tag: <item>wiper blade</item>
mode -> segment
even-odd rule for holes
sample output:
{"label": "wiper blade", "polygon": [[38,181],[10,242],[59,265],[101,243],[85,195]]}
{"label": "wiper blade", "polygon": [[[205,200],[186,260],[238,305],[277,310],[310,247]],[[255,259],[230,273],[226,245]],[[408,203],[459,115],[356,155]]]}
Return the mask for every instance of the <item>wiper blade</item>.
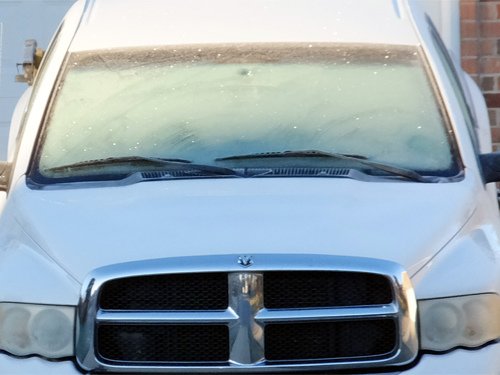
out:
{"label": "wiper blade", "polygon": [[46,171],[55,172],[61,172],[79,170],[84,170],[89,168],[122,164],[127,164],[151,166],[160,166],[173,167],[179,169],[186,169],[195,170],[208,173],[214,175],[243,176],[233,169],[211,165],[197,164],[185,159],[169,158],[146,157],[140,156],[125,156],[123,157],[112,157],[101,159],[89,160],[50,168]]}
{"label": "wiper blade", "polygon": [[258,159],[281,157],[328,157],[343,158],[343,157],[359,159],[367,159],[365,156],[352,154],[345,154],[335,153],[318,150],[300,150],[296,151],[280,151],[257,153],[245,154],[239,155],[235,155],[224,157],[216,158],[215,161],[235,160]]}
{"label": "wiper blade", "polygon": [[214,159],[218,161],[243,160],[254,159],[298,157],[319,157],[332,158],[342,160],[352,161],[372,168],[384,171],[390,174],[406,178],[413,181],[422,182],[430,182],[432,181],[413,170],[412,170],[370,160],[366,156],[351,154],[346,154],[316,150],[298,150],[294,151],[268,152],[227,156]]}

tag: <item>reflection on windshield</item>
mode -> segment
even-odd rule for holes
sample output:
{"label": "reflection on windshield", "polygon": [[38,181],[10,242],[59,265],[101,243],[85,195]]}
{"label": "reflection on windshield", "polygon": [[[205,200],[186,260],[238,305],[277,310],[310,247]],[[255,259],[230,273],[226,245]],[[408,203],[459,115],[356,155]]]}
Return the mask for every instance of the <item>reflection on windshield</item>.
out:
{"label": "reflection on windshield", "polygon": [[[72,55],[63,83],[51,111],[40,159],[40,172],[50,177],[48,169],[88,160],[135,155],[149,157],[188,159],[200,164],[215,164],[215,158],[225,155],[312,149],[349,154],[360,154],[377,161],[426,172],[449,170],[453,164],[447,132],[417,51],[406,47],[382,47],[323,45],[238,45],[240,46],[158,48],[153,51],[135,50],[108,52],[102,51]],[[314,157],[306,161],[314,167]]]}

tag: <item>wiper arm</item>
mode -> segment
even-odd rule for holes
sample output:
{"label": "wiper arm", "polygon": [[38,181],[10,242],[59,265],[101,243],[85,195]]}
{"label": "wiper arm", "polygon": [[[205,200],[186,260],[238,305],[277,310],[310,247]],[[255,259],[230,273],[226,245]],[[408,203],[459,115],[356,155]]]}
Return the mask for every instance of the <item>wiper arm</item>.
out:
{"label": "wiper arm", "polygon": [[430,182],[430,180],[413,170],[403,168],[388,164],[368,160],[368,158],[362,155],[346,154],[316,150],[299,150],[295,151],[269,152],[237,155],[222,157],[215,159],[217,161],[241,160],[273,158],[302,157],[319,157],[332,158],[342,160],[352,161],[376,169],[384,171],[390,174],[403,177],[418,182]]}
{"label": "wiper arm", "polygon": [[223,167],[193,163],[189,160],[172,158],[142,157],[144,156],[125,156],[123,157],[111,157],[103,159],[98,159],[79,162],[55,167],[47,169],[47,171],[54,172],[60,172],[76,170],[84,170],[90,168],[104,166],[108,166],[120,164],[127,164],[153,166],[155,165],[160,166],[173,167],[181,169],[187,169],[196,170],[209,173],[212,175],[242,176],[238,172],[232,169]]}

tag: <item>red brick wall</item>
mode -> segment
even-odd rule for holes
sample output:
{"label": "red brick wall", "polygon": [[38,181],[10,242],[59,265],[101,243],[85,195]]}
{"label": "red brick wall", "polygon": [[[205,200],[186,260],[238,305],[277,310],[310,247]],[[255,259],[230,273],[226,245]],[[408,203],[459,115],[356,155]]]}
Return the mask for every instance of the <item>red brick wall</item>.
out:
{"label": "red brick wall", "polygon": [[500,0],[460,0],[461,25],[461,43],[462,65],[465,71],[472,75],[483,91],[489,109],[490,123],[492,130],[493,141],[496,149],[500,149]]}

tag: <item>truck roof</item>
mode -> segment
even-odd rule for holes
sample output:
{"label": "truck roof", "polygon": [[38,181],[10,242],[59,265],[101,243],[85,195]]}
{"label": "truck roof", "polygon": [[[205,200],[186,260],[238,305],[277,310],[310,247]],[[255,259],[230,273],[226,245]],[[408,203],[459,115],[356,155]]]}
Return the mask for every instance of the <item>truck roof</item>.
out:
{"label": "truck roof", "polygon": [[417,45],[419,41],[408,12],[408,6],[404,0],[383,1],[377,0],[292,0],[176,0],[79,0],[85,2],[84,13],[70,50],[79,51],[140,46],[181,45],[224,43],[291,42],[372,43],[395,45]]}

